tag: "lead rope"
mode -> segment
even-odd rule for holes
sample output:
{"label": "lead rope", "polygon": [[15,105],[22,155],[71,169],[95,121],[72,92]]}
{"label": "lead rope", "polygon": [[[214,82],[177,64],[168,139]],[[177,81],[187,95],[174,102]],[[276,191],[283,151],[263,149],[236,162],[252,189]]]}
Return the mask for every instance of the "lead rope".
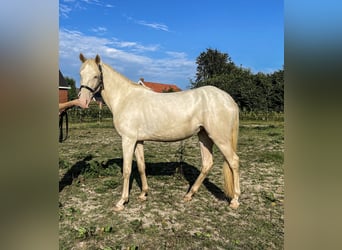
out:
{"label": "lead rope", "polygon": [[[68,136],[68,115],[66,110],[64,110],[59,116],[59,141],[60,143],[66,140]],[[63,118],[65,115],[65,137],[63,137]]]}

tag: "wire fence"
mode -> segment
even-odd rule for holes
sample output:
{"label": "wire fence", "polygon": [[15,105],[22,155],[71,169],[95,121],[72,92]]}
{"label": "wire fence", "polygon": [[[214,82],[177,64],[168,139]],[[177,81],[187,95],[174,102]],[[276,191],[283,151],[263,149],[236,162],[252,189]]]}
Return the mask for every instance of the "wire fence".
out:
{"label": "wire fence", "polygon": [[110,110],[107,105],[103,105],[101,109],[98,104],[94,102],[91,102],[88,109],[82,109],[78,107],[75,107],[69,110],[68,111],[69,118],[70,122],[76,123],[91,122],[101,122],[105,119],[110,118],[112,118],[112,114]]}
{"label": "wire fence", "polygon": [[[112,114],[108,106],[104,104],[100,110],[98,103],[92,102],[87,109],[82,109],[77,107],[71,108],[73,109],[68,110],[69,121],[72,123],[97,122],[100,123],[105,120],[112,119]],[[253,121],[284,121],[284,113],[282,112],[268,111],[270,112],[262,111],[240,111],[240,120]]]}

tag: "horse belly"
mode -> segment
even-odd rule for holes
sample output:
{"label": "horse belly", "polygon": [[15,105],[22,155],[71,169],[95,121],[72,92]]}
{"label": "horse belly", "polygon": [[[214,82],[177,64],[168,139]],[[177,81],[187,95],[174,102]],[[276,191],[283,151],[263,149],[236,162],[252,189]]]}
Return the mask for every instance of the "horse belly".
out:
{"label": "horse belly", "polygon": [[[200,131],[201,124],[193,117],[182,117],[179,113],[177,117],[170,117],[170,113],[167,119],[157,119],[153,122],[151,121],[140,127],[139,130],[138,136],[140,140],[161,141],[176,141],[188,138]],[[159,117],[162,118],[163,116]]]}

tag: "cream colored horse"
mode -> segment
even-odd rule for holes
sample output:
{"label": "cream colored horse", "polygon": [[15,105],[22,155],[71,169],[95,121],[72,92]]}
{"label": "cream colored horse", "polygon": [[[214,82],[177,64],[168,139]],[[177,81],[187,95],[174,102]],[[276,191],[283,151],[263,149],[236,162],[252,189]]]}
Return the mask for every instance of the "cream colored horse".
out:
{"label": "cream colored horse", "polygon": [[235,208],[239,206],[238,198],[240,194],[239,177],[239,158],[236,153],[238,136],[239,120],[239,113],[237,105],[229,94],[217,88],[210,86],[174,93],[157,93],[143,86],[136,84],[114,70],[109,65],[102,63],[98,55],[93,59],[87,59],[80,53],[80,59],[83,63],[80,69],[81,83],[81,88],[79,96],[81,107],[87,108],[95,92],[100,91],[104,100],[112,112],[114,125],[117,131],[122,138],[123,162],[123,189],[121,199],[115,204],[114,211],[124,210],[124,204],[128,202],[129,196],[129,181],[132,167],[133,153],[135,155],[142,184],[142,191],[138,198],[145,201],[148,190],[145,168],[143,145],[143,141],[176,141],[188,138],[197,133],[199,138],[202,160],[202,167],[201,172],[189,191],[183,199],[187,201],[192,199],[193,194],[197,191],[213,165],[212,149],[214,142],[224,156],[223,172],[224,178],[224,192],[230,199],[230,207]]}

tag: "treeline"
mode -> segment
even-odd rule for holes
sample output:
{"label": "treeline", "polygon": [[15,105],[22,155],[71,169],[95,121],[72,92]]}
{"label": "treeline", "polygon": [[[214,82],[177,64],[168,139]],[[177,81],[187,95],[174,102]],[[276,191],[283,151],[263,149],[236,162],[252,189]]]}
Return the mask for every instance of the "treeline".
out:
{"label": "treeline", "polygon": [[229,93],[237,103],[242,111],[249,111],[280,112],[284,112],[284,68],[269,74],[261,73],[252,73],[250,69],[236,66],[227,53],[222,53],[216,49],[207,49],[206,51],[201,53],[196,59],[197,67],[196,80],[190,82],[191,88],[195,88],[207,85],[213,85]]}

